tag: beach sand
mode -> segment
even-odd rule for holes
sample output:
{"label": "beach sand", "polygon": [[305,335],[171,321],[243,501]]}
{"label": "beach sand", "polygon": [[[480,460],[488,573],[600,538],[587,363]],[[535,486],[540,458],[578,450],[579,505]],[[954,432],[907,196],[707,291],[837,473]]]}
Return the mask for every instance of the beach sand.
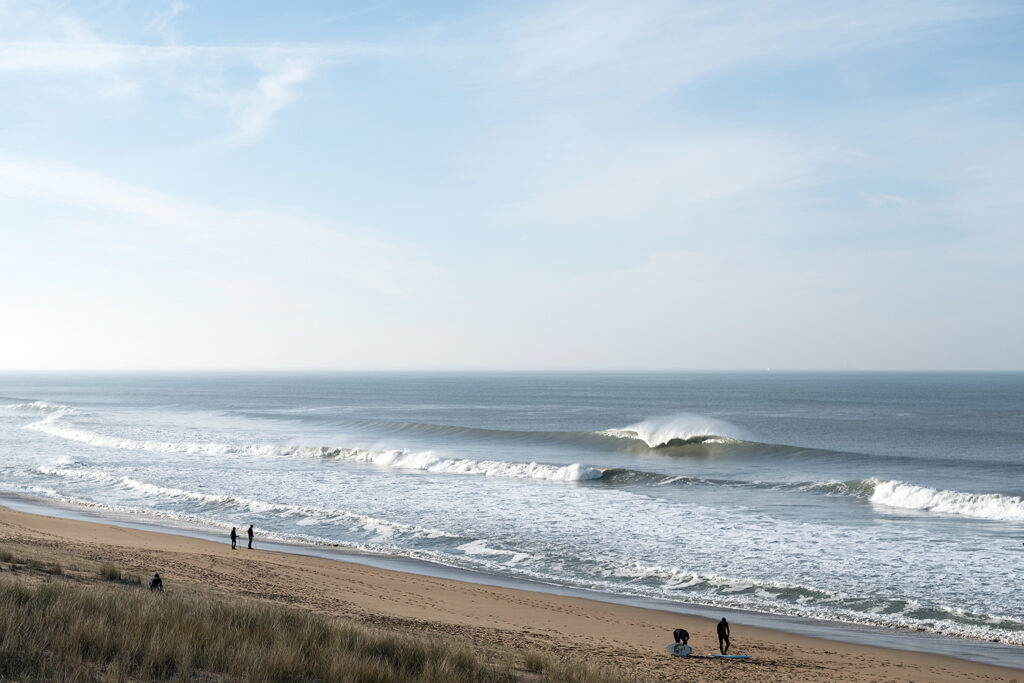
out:
{"label": "beach sand", "polygon": [[0,545],[30,547],[37,552],[94,561],[108,561],[144,577],[160,572],[168,592],[209,591],[228,597],[241,596],[266,600],[338,616],[365,624],[459,636],[488,648],[495,645],[542,651],[555,656],[569,656],[616,667],[639,680],[778,681],[1024,681],[1024,671],[986,665],[946,657],[815,639],[743,624],[740,615],[732,616],[733,652],[751,654],[749,662],[672,657],[665,649],[674,628],[687,628],[695,654],[705,654],[717,649],[714,620],[578,598],[494,587],[380,569],[352,563],[288,553],[245,549],[244,531],[238,550],[232,551],[227,540],[222,544],[194,538],[30,514],[0,508]]}

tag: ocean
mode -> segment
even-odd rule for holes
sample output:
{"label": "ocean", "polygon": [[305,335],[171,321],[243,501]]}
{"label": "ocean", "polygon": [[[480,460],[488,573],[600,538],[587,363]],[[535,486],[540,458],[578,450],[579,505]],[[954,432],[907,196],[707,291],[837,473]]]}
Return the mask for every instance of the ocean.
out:
{"label": "ocean", "polygon": [[0,374],[0,492],[166,525],[226,532],[254,524],[259,543],[265,539],[402,557],[568,588],[822,620],[913,629],[1024,646],[1024,374],[764,373],[582,374],[426,373],[178,374]]}

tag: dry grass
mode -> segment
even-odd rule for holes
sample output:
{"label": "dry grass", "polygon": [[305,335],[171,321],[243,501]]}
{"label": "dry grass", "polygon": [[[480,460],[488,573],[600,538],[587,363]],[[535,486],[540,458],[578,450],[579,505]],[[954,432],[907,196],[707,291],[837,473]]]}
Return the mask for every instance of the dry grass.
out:
{"label": "dry grass", "polygon": [[622,674],[594,667],[576,659],[563,659],[536,652],[483,646],[472,641],[356,624],[335,617],[256,600],[228,597],[200,590],[185,594],[152,593],[142,588],[140,578],[109,561],[83,559],[54,548],[17,544],[0,549],[0,604],[0,680],[25,680],[336,681],[564,681],[580,683],[627,680]]}
{"label": "dry grass", "polygon": [[373,628],[306,611],[255,600],[216,598],[208,594],[169,595],[141,589],[141,579],[106,561],[82,573],[74,562],[70,574],[51,554],[40,560],[22,547],[18,556],[0,548],[0,558],[10,566],[0,577],[0,680],[138,680],[361,681],[385,683],[391,681],[563,681],[583,683],[624,679],[619,675],[573,660],[559,660],[534,652],[508,652],[498,657],[467,642]]}
{"label": "dry grass", "polygon": [[512,681],[515,674],[480,663],[472,652],[427,639],[412,639],[343,624],[333,619],[288,608],[251,601],[232,602],[164,595],[115,585],[82,585],[66,581],[52,581],[30,585],[7,580],[0,583],[0,679],[32,678],[74,680],[143,678],[188,680],[203,675],[255,681],[317,680],[322,681]]}

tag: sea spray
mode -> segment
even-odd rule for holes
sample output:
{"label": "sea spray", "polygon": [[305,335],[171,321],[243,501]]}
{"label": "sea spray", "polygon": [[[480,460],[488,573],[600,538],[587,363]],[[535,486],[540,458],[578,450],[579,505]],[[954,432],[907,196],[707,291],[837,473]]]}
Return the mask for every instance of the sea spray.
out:
{"label": "sea spray", "polygon": [[688,413],[682,413],[676,415],[647,419],[620,429],[609,429],[598,433],[619,438],[640,440],[652,448],[697,443],[726,443],[739,441],[740,430],[735,426],[727,422],[704,416]]}

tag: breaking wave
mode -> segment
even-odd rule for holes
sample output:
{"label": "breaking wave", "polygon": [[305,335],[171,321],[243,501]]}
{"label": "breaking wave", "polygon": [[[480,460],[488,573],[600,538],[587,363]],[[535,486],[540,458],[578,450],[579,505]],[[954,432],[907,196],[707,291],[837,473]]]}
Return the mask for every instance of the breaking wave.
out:
{"label": "breaking wave", "polygon": [[75,414],[75,409],[69,406],[41,401],[25,402],[6,404],[0,406],[5,409],[61,416]]}
{"label": "breaking wave", "polygon": [[691,445],[738,443],[743,442],[737,435],[741,430],[726,422],[691,414],[683,414],[661,418],[653,418],[627,427],[593,431],[524,431],[414,422],[361,419],[322,419],[316,416],[297,416],[293,413],[243,412],[245,416],[266,419],[298,420],[324,425],[341,425],[370,429],[391,434],[404,434],[467,439],[566,444],[613,451],[635,452]]}
{"label": "breaking wave", "polygon": [[883,481],[871,479],[872,489],[869,500],[873,503],[892,507],[964,516],[990,520],[1024,522],[1024,500],[1019,496],[1010,496],[999,494],[979,494],[937,489],[910,484],[899,481]]}
{"label": "breaking wave", "polygon": [[57,419],[65,413],[54,412],[45,419],[29,424],[26,428],[66,439],[101,447],[169,453],[180,453],[218,456],[235,455],[310,457],[343,460],[397,469],[416,470],[426,472],[561,481],[580,481],[600,479],[602,475],[600,470],[576,463],[563,466],[543,464],[534,462],[525,463],[441,457],[429,451],[389,450],[369,450],[337,447],[265,444],[231,444],[204,442],[144,440],[107,435],[79,428]]}
{"label": "breaking wave", "polygon": [[[73,407],[40,401],[5,404],[4,408],[43,415],[43,419],[27,424],[26,428],[62,438],[102,447],[170,453],[253,456],[306,457],[342,460],[390,468],[434,473],[569,482],[597,482],[614,485],[687,486],[699,485],[786,490],[803,490],[831,495],[850,496],[881,506],[998,521],[1024,522],[1024,501],[1021,497],[992,493],[973,493],[932,488],[895,480],[867,479],[819,482],[769,482],[697,478],[622,468],[595,468],[578,463],[559,465],[443,457],[431,451],[377,450],[320,446],[145,440],[109,435],[79,428],[65,418],[78,414]],[[693,444],[741,442],[739,430],[728,423],[692,414],[684,414],[669,417],[649,419],[624,428],[595,433],[572,432],[547,434],[558,438],[581,437],[639,441],[651,449]],[[417,427],[490,433],[494,431],[469,428],[415,425]]]}
{"label": "breaking wave", "polygon": [[647,419],[624,428],[604,430],[600,434],[623,439],[639,440],[651,448],[662,448],[711,443],[737,443],[743,440],[736,436],[739,432],[738,428],[724,421],[693,414],[686,413],[673,416]]}
{"label": "breaking wave", "polygon": [[455,459],[439,457],[430,452],[386,451],[373,451],[355,450],[341,452],[338,456],[346,459],[401,469],[410,469],[438,473],[460,474],[533,479],[553,481],[581,481],[601,479],[603,475],[601,470],[576,463],[564,466],[535,463],[519,463],[500,461],[480,461],[469,459]]}
{"label": "breaking wave", "polygon": [[816,482],[800,485],[799,488],[834,495],[852,496],[886,507],[962,516],[997,521],[1024,522],[1024,501],[1021,497],[992,493],[972,493],[939,489],[911,484],[896,480],[883,480],[872,478],[863,480]]}

